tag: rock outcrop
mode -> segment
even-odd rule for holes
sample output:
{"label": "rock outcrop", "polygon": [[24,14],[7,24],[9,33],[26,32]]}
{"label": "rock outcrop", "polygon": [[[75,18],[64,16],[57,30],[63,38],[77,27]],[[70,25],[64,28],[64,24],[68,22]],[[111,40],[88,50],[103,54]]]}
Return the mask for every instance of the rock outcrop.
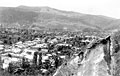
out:
{"label": "rock outcrop", "polygon": [[117,50],[112,46],[115,45],[113,41],[115,41],[110,38],[111,37],[107,37],[107,38],[95,41],[96,42],[91,42],[88,46],[84,52],[83,59],[81,60],[82,59],[78,56],[71,60],[70,60],[61,66],[59,68],[54,75],[55,76],[120,76],[120,75],[119,72],[120,74],[119,65],[120,61],[119,61],[120,59],[119,54],[120,56],[119,48],[117,52],[114,52]]}

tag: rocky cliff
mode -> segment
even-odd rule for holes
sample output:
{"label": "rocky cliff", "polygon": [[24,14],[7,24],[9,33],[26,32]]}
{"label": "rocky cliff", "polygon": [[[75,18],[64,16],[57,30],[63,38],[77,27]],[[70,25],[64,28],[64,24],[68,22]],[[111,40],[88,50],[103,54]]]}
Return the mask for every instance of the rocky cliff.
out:
{"label": "rocky cliff", "polygon": [[56,76],[120,76],[119,63],[120,58],[119,55],[120,53],[118,48],[117,51],[118,49],[117,53],[115,47],[112,46],[115,45],[114,40],[110,40],[112,39],[109,37],[104,39],[103,39],[95,41],[96,42],[91,42],[86,49],[83,56],[83,58],[81,61],[81,56],[79,55],[73,59],[67,62],[60,67],[59,68],[55,74],[53,75]]}

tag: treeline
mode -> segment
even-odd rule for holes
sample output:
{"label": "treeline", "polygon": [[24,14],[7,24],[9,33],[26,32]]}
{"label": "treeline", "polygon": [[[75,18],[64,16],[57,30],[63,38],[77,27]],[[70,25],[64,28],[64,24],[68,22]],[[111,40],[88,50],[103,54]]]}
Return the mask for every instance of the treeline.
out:
{"label": "treeline", "polygon": [[8,28],[0,28],[0,40],[3,41],[4,44],[6,44],[10,45],[19,41],[23,41],[21,42],[32,40],[38,37],[41,38],[43,38],[49,35],[51,35],[46,33],[42,30],[43,31],[39,30],[26,29],[22,29]]}
{"label": "treeline", "polygon": [[17,42],[22,41],[22,42],[26,41],[33,40],[36,38],[42,38],[50,36],[50,37],[54,36],[52,37],[59,35],[60,36],[65,35],[69,36],[73,36],[77,35],[77,31],[76,33],[74,32],[65,31],[61,31],[57,30],[59,31],[55,30],[41,30],[29,29],[25,29],[21,28],[23,29],[11,28],[0,28],[0,41],[3,41],[4,44],[6,44],[10,45]]}

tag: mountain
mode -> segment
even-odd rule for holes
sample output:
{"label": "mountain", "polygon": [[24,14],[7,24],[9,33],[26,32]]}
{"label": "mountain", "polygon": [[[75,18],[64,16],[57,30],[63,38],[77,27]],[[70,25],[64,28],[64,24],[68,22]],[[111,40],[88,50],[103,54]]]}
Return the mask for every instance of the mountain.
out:
{"label": "mountain", "polygon": [[25,28],[23,27],[30,28],[42,28],[40,27],[49,28],[55,29],[72,30],[82,30],[86,28],[88,28],[92,30],[95,29],[97,30],[110,29],[114,27],[114,29],[118,29],[120,22],[120,20],[113,18],[108,17],[99,15],[92,15],[79,13],[70,11],[66,11],[58,10],[53,8],[47,7],[33,7],[23,6],[20,6],[16,7],[0,7],[0,23],[1,23],[3,27],[16,27],[16,26],[20,28]]}

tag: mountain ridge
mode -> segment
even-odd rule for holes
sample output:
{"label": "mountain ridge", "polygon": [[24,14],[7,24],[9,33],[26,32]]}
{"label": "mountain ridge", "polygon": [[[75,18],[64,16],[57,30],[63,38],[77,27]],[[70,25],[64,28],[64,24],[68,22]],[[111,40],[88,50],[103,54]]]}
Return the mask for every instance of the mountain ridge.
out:
{"label": "mountain ridge", "polygon": [[17,7],[0,7],[0,23],[3,24],[7,24],[7,26],[17,23],[18,23],[22,28],[24,24],[25,25],[29,28],[34,28],[31,26],[37,27],[42,26],[46,28],[63,29],[65,28],[73,30],[83,30],[84,28],[97,29],[97,30],[104,29],[109,29],[110,27],[110,29],[114,26],[116,27],[113,29],[119,29],[119,25],[120,23],[119,19],[117,19],[113,18],[100,15],[94,15],[79,13],[78,12],[66,11],[56,9],[48,7],[44,6],[46,7],[35,7],[23,6],[19,6]]}

